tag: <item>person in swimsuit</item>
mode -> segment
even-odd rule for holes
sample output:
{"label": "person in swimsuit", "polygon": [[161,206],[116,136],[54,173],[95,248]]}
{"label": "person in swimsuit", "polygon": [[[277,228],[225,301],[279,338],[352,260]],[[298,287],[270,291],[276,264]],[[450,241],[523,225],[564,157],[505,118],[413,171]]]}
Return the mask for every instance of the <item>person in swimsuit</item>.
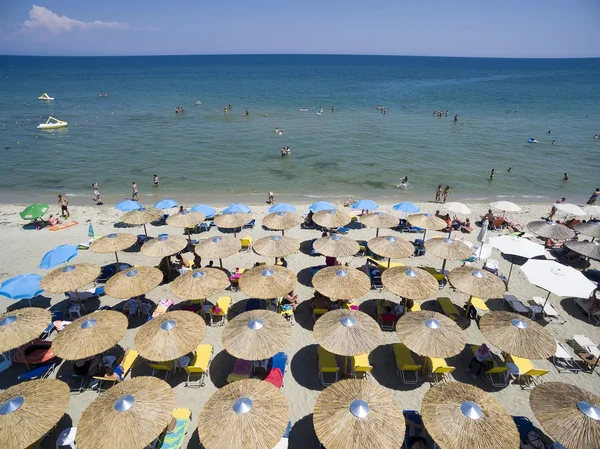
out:
{"label": "person in swimsuit", "polygon": [[159,185],[159,179],[156,173],[155,175],[154,173],[153,178],[153,182],[155,187],[158,187]]}
{"label": "person in swimsuit", "polygon": [[132,200],[135,201],[139,200],[138,189],[136,182],[134,182],[136,181],[132,182]]}
{"label": "person in swimsuit", "polygon": [[442,193],[443,199],[443,203],[445,203],[447,199],[447,197],[450,192],[450,186],[446,186]]}
{"label": "person in swimsuit", "polygon": [[442,185],[438,185],[435,194],[435,201],[433,202],[437,203],[441,201],[442,191]]}
{"label": "person in swimsuit", "polygon": [[60,205],[61,209],[61,216],[64,218],[69,218],[70,214],[68,210],[68,201],[65,196],[59,194],[58,197],[58,204]]}
{"label": "person in swimsuit", "polygon": [[600,196],[600,188],[596,188],[589,200],[588,199],[587,205],[595,205],[599,196]]}

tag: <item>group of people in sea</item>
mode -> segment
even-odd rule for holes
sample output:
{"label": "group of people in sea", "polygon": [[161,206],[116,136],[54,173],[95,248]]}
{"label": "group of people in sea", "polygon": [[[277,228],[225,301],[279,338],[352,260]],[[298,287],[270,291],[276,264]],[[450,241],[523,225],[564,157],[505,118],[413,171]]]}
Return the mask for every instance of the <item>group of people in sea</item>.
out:
{"label": "group of people in sea", "polygon": [[291,155],[291,151],[289,146],[287,147],[282,147],[281,152],[281,156],[284,157]]}
{"label": "group of people in sea", "polygon": [[175,113],[177,114],[186,112],[185,111],[185,109],[181,106],[179,106],[175,108]]}
{"label": "group of people in sea", "polygon": [[377,105],[376,108],[376,109],[380,110],[381,113],[385,115],[386,113],[387,115],[387,109],[386,107],[381,105]]}
{"label": "group of people in sea", "polygon": [[[436,117],[440,118],[443,116],[448,117],[449,115],[449,110],[445,110],[445,115],[442,110],[434,110],[433,112],[433,116]],[[455,122],[459,121],[458,120],[458,113],[454,115],[453,120]]]}

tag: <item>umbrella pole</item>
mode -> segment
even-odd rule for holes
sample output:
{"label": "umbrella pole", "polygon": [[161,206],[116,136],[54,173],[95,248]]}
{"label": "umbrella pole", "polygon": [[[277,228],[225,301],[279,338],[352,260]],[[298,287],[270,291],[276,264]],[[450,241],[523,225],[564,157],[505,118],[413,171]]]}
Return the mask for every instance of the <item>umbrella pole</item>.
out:
{"label": "umbrella pole", "polygon": [[148,237],[146,226],[146,224],[143,225],[144,228],[145,236]]}
{"label": "umbrella pole", "polygon": [[167,268],[168,266],[167,280],[170,281],[171,279],[171,267],[170,256],[167,256]]}
{"label": "umbrella pole", "polygon": [[118,256],[117,252],[115,252],[116,264],[117,272],[120,271],[120,266],[118,258]]}
{"label": "umbrella pole", "polygon": [[470,296],[469,300],[466,307],[465,312],[467,320],[469,320],[469,313],[470,309],[472,306],[471,304],[472,296]]}
{"label": "umbrella pole", "polygon": [[282,236],[284,236],[284,230],[280,231],[282,232]]}
{"label": "umbrella pole", "polygon": [[542,312],[542,317],[544,316],[544,312],[547,302],[548,304],[549,297],[551,293],[550,291],[549,291],[543,306],[542,309],[541,314]]}
{"label": "umbrella pole", "polygon": [[378,237],[379,229],[378,227],[376,230],[376,237]]}
{"label": "umbrella pole", "polygon": [[27,369],[28,370],[30,370],[30,367],[27,361],[27,359],[24,353],[23,352],[22,347],[19,347],[19,351],[21,355],[22,356]]}
{"label": "umbrella pole", "polygon": [[512,271],[514,263],[515,262],[511,262],[511,266],[510,268],[508,277],[507,282],[507,286],[508,288],[508,284],[509,284]]}
{"label": "umbrella pole", "polygon": [[388,266],[386,267],[390,268],[391,262],[391,258],[388,258]]}
{"label": "umbrella pole", "polygon": [[424,230],[423,238],[423,242],[425,242],[426,231],[428,230]]}
{"label": "umbrella pole", "polygon": [[221,257],[219,260],[220,264],[220,268],[223,268],[223,265]]}
{"label": "umbrella pole", "polygon": [[445,273],[446,259],[445,260],[444,258],[442,267],[441,272],[441,274],[444,274]]}

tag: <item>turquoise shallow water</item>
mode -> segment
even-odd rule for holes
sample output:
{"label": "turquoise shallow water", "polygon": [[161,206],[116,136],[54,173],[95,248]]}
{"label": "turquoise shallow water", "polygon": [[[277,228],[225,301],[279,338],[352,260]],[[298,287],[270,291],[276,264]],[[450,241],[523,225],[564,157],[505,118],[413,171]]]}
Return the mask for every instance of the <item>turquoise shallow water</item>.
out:
{"label": "turquoise shallow water", "polygon": [[[586,199],[599,184],[600,139],[593,139],[600,131],[600,60],[521,60],[495,59],[292,55],[288,56],[201,56],[113,58],[66,58],[0,57],[0,197],[39,194],[89,195],[91,181],[100,182],[102,195],[129,195],[131,181],[137,181],[142,194],[152,192],[152,175],[157,172],[161,180],[161,195],[243,195],[273,191],[287,195],[428,198],[438,184],[451,185],[453,198],[485,199],[494,197]],[[70,123],[66,130],[46,132],[35,129],[50,114]],[[409,190],[396,189],[402,175],[410,177]],[[44,91],[57,99],[49,103],[35,100]],[[449,110],[449,117],[433,118],[433,109]],[[290,146],[293,156],[281,159],[280,147]],[[186,114],[174,115],[175,106],[184,106]],[[379,103],[389,110],[385,116],[375,108]],[[224,116],[222,107],[231,102],[231,113]],[[498,172],[493,183],[488,178],[492,167]],[[533,136],[541,142],[534,146],[526,141]],[[563,172],[571,174],[568,182],[561,181]],[[280,137],[274,131],[276,125],[285,133]],[[458,112],[460,120],[455,124],[451,117]],[[246,108],[250,110],[248,118],[241,115]],[[323,115],[315,114],[323,106]]]}

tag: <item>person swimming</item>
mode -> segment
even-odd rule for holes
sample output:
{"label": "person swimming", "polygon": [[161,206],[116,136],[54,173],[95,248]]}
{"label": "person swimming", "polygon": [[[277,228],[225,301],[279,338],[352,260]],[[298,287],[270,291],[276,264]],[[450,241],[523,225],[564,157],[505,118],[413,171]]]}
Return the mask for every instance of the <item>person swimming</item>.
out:
{"label": "person swimming", "polygon": [[285,147],[282,147],[281,152],[281,156],[284,157],[288,155],[287,151]]}
{"label": "person swimming", "polygon": [[278,134],[279,134],[279,129],[277,126],[275,129],[275,133]]}

